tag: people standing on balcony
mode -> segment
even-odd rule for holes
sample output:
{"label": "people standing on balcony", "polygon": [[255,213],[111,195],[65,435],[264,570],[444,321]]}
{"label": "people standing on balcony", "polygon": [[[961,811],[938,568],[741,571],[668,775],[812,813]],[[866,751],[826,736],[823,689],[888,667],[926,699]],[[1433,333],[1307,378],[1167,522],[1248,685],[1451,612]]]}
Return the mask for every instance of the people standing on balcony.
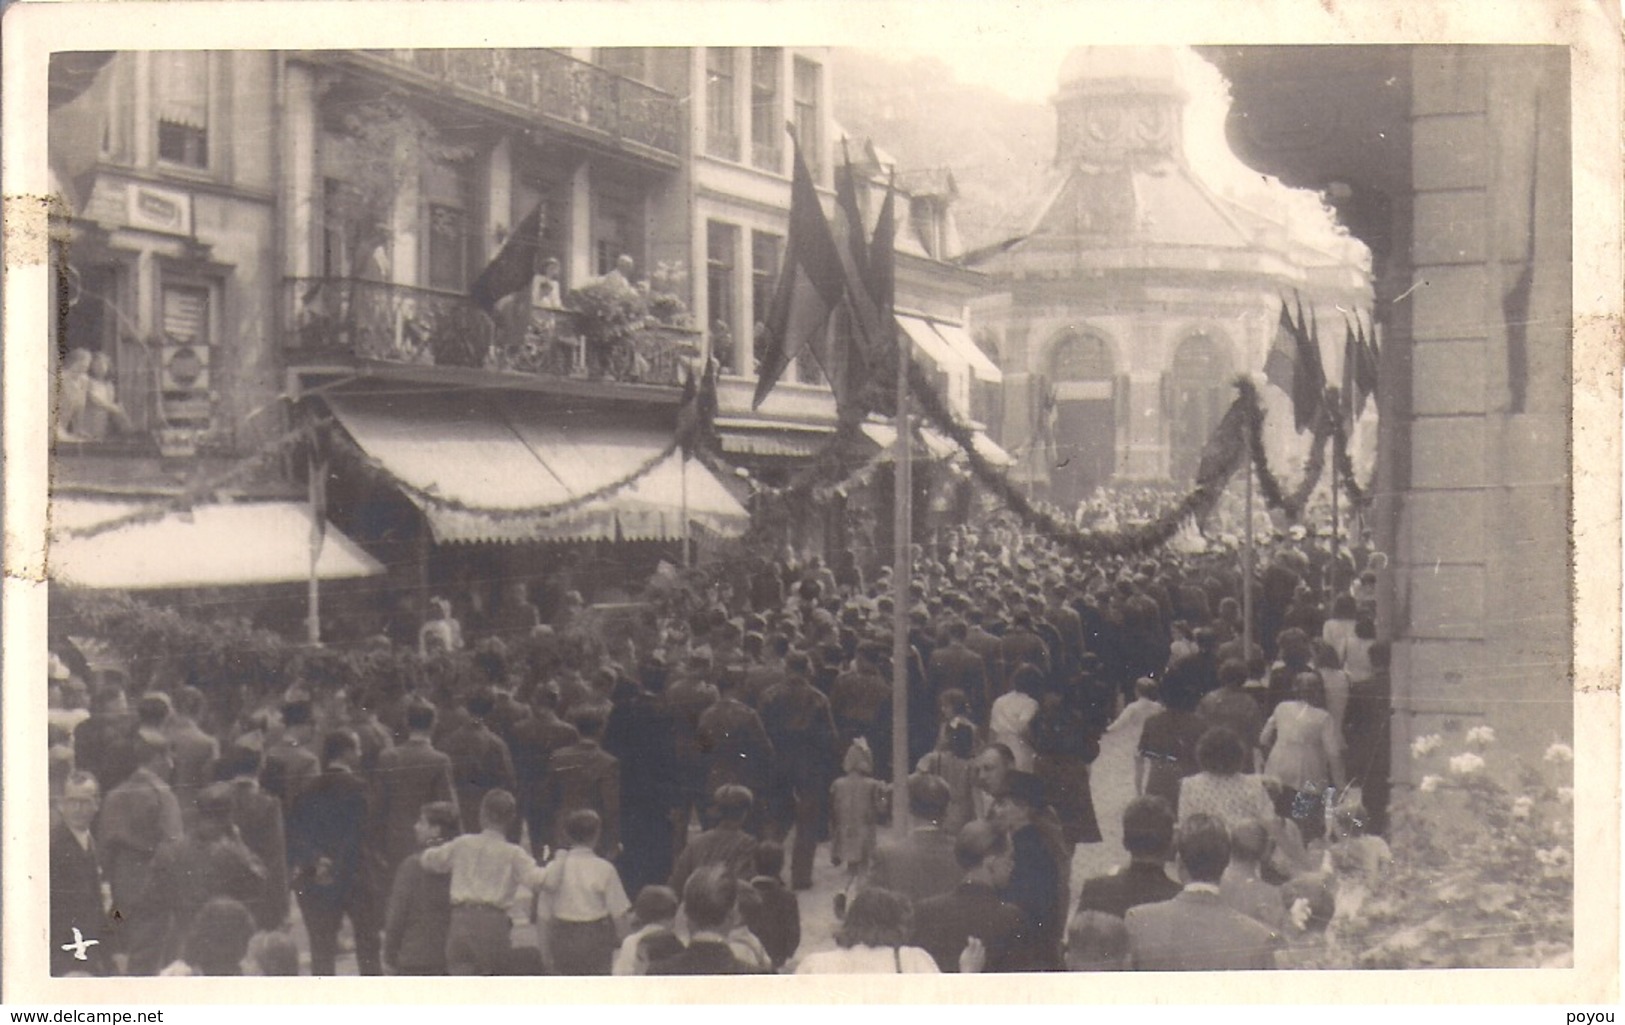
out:
{"label": "people standing on balcony", "polygon": [[550,257],[543,262],[541,271],[533,278],[530,296],[531,306],[547,309],[562,309],[561,263],[558,259]]}
{"label": "people standing on balcony", "polygon": [[80,348],[70,352],[59,374],[57,394],[55,436],[58,441],[75,441],[84,440],[77,434],[76,429],[88,404],[88,395],[92,357],[89,350]]}
{"label": "people standing on balcony", "polygon": [[100,441],[107,437],[110,426],[122,434],[132,431],[132,423],[127,413],[117,401],[115,384],[111,379],[111,361],[105,352],[97,352],[91,357],[86,384],[84,408],[74,427],[74,433],[85,440]]}
{"label": "people standing on balcony", "polygon": [[635,260],[629,254],[622,254],[617,257],[614,268],[599,279],[605,286],[618,292],[623,292],[628,294],[635,293],[637,289],[634,284]]}

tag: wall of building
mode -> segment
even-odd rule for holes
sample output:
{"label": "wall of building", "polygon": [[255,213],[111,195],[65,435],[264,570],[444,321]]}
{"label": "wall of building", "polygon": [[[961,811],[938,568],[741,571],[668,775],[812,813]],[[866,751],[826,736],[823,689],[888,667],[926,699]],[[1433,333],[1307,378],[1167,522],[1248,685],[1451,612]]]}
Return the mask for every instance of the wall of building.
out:
{"label": "wall of building", "polygon": [[[1402,752],[1410,736],[1436,731],[1446,720],[1483,717],[1525,752],[1572,733],[1568,462],[1571,295],[1568,69],[1566,51],[1550,48],[1424,47],[1413,54],[1412,102],[1414,217],[1408,488],[1395,539],[1395,677],[1400,709],[1394,746]],[[1526,271],[1532,271],[1526,315],[1507,305]],[[1515,396],[1520,347],[1527,356],[1526,389],[1521,407]]]}

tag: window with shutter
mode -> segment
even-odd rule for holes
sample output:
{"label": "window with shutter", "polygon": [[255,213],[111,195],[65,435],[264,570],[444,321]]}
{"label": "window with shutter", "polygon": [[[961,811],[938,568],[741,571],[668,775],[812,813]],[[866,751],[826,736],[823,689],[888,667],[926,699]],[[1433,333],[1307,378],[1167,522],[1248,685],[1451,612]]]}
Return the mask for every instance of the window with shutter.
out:
{"label": "window with shutter", "polygon": [[153,54],[158,156],[161,161],[204,170],[209,167],[209,53],[204,51],[172,51]]}
{"label": "window with shutter", "polygon": [[212,382],[211,377],[214,351],[211,316],[211,291],[207,286],[187,285],[165,285],[162,290],[161,315],[163,342],[160,348],[160,391],[163,419],[169,426],[202,430],[211,426],[213,418]]}

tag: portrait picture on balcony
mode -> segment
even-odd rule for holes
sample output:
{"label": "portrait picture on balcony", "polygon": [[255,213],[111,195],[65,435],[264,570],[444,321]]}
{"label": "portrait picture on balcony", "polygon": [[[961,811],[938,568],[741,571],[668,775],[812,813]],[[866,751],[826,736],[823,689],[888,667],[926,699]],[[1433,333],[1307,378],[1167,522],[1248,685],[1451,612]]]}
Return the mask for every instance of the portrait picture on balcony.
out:
{"label": "portrait picture on balcony", "polygon": [[[21,7],[6,43],[6,442],[5,983],[25,1001],[259,1002],[512,1003],[1013,1001],[1069,1003],[1467,1001],[1463,968],[1509,1003],[1618,1000],[1619,538],[1619,362],[1605,335],[1620,312],[1620,43],[1581,0],[1488,13],[1438,2],[1435,24],[1285,2],[1280,25],[1245,3],[1173,4],[1190,21],[1134,18],[1116,4],[808,6],[638,3],[203,5],[185,31],[153,36],[141,5]],[[721,980],[716,976],[995,975],[987,980]]]}

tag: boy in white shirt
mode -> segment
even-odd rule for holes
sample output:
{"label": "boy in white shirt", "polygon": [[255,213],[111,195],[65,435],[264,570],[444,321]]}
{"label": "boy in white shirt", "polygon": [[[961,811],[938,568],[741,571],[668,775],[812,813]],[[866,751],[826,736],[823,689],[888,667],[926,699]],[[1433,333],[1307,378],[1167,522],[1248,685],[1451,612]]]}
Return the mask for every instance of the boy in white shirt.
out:
{"label": "boy in white shirt", "polygon": [[450,873],[451,917],[447,941],[447,971],[449,975],[487,976],[501,974],[511,949],[512,921],[508,912],[520,886],[539,887],[545,871],[537,866],[531,854],[522,847],[507,840],[507,832],[516,814],[516,801],[510,792],[495,788],[485,794],[480,807],[481,833],[462,835],[442,845],[424,850],[420,856],[421,867],[432,873]]}

